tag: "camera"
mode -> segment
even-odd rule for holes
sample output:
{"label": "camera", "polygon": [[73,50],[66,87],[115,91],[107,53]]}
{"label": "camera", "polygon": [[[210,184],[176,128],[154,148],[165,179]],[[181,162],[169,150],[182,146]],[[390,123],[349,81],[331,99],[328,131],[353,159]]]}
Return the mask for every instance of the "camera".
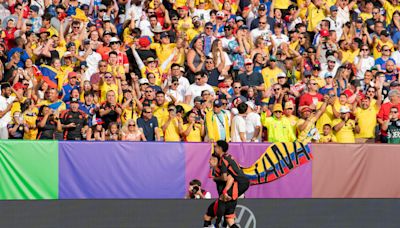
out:
{"label": "camera", "polygon": [[195,194],[201,189],[197,186],[194,186],[192,190],[192,193]]}

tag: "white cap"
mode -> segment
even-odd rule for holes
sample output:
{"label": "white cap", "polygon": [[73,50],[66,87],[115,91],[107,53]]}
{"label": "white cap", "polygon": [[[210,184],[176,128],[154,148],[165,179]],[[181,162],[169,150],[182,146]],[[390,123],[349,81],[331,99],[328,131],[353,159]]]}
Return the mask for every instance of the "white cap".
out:
{"label": "white cap", "polygon": [[66,51],[63,56],[63,57],[70,56],[73,54],[69,51]]}
{"label": "white cap", "polygon": [[340,109],[340,113],[350,113],[350,109],[346,106],[341,106]]}
{"label": "white cap", "polygon": [[110,39],[110,43],[113,42],[120,42],[119,38],[115,37],[113,37]]}
{"label": "white cap", "polygon": [[139,80],[139,84],[147,84],[145,83],[149,84],[149,80],[146,78],[142,78]]}
{"label": "white cap", "polygon": [[253,110],[255,109],[255,105],[253,101],[246,101],[248,102],[244,102]]}
{"label": "white cap", "polygon": [[279,74],[278,72],[277,78],[284,77],[286,78],[286,74],[284,72],[280,72]]}

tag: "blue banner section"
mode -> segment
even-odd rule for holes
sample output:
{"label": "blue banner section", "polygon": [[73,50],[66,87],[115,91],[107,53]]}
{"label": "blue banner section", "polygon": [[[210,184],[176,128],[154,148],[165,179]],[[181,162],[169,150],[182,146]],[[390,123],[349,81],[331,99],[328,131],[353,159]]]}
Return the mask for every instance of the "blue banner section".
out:
{"label": "blue banner section", "polygon": [[185,193],[185,157],[183,144],[177,143],[125,142],[59,142],[59,199],[100,199],[141,198],[183,198]]}

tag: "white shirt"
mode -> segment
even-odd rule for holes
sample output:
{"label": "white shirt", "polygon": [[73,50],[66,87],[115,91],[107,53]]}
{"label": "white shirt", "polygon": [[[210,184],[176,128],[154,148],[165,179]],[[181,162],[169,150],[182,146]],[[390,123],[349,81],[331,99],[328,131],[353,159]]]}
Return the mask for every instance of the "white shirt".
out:
{"label": "white shirt", "polygon": [[221,38],[222,45],[223,49],[228,49],[229,42],[234,41],[235,41],[236,38],[233,36],[232,37],[228,39],[228,38],[225,37]]}
{"label": "white shirt", "polygon": [[343,9],[339,6],[338,5],[338,9],[337,16],[336,17],[338,21],[340,21],[342,25],[345,24],[345,23],[350,21],[350,15],[348,6],[347,6]]}
{"label": "white shirt", "polygon": [[[224,51],[223,53],[223,57],[225,61],[225,66],[230,66],[232,65],[232,61],[230,59],[228,54]],[[220,60],[219,51],[218,53],[217,62],[216,66],[218,66],[219,65],[221,61]],[[208,56],[211,57],[213,57],[212,52],[210,52]]]}
{"label": "white shirt", "polygon": [[185,97],[187,91],[190,85],[189,81],[188,80],[186,77],[181,76],[178,80],[179,82],[179,86],[178,84],[177,90],[178,90],[182,97]]}
{"label": "white shirt", "polygon": [[245,141],[247,141],[246,138],[246,122],[243,116],[239,115],[237,115],[232,119],[231,132],[232,142],[242,142],[241,138],[240,137],[240,133],[244,133],[245,135]]}
{"label": "white shirt", "polygon": [[[252,113],[247,114],[246,119],[246,138],[247,142],[250,142],[253,137],[255,130],[255,129],[258,125],[261,129],[261,124],[260,115],[254,112],[250,112]],[[261,142],[261,134],[259,134],[256,139],[256,142]]]}
{"label": "white shirt", "polygon": [[[0,111],[2,111],[6,110],[8,105],[12,103],[15,99],[15,97],[14,96],[10,96],[8,99],[0,95]],[[11,111],[9,111],[1,118],[0,119],[0,128],[7,127],[7,124],[12,121],[11,115]]]}
{"label": "white shirt", "polygon": [[205,22],[209,22],[210,20],[210,11],[212,10],[199,9],[195,9],[194,13],[191,14],[191,17],[198,16],[205,24]]}
{"label": "white shirt", "polygon": [[262,36],[265,41],[269,41],[268,39],[268,35],[272,34],[272,33],[269,28],[269,27],[268,23],[266,27],[264,30],[260,30],[259,28],[256,28],[252,30],[251,31],[250,35],[251,35],[253,42],[254,44],[255,42],[257,38],[257,37]]}
{"label": "white shirt", "polygon": [[283,34],[282,33],[279,37],[274,34],[274,35],[271,36],[271,37],[275,44],[275,48],[279,48],[280,44],[283,43],[287,43],[289,42],[289,38],[285,35]]}
{"label": "white shirt", "polygon": [[[366,58],[362,58],[362,60],[361,64],[360,69],[358,69],[356,77],[358,78],[356,79],[364,79],[364,76],[365,72],[375,65],[375,61],[373,57],[369,56]],[[354,64],[357,65],[360,60],[361,59],[357,56],[354,61]]]}
{"label": "white shirt", "polygon": [[[102,58],[100,54],[96,52],[93,51],[91,54],[86,57],[86,61],[88,69],[86,71],[84,77],[85,75],[85,80],[90,80],[91,75],[92,75],[97,72],[98,66],[99,61],[103,59]],[[85,53],[85,51],[82,51],[78,53],[80,54],[78,55],[83,56]]]}
{"label": "white shirt", "polygon": [[[176,100],[178,102],[183,102],[184,100],[184,96],[182,96],[182,94],[177,90],[168,89],[167,93],[171,94]],[[168,102],[172,101],[171,97],[168,95],[166,95],[165,98],[167,102]]]}
{"label": "white shirt", "polygon": [[400,66],[400,53],[398,49],[397,51],[393,52],[391,56],[391,58],[393,58],[395,60],[397,68],[398,67]]}
{"label": "white shirt", "polygon": [[337,39],[338,42],[343,32],[342,28],[343,24],[341,19],[340,21],[338,17],[335,18],[337,19],[332,19],[331,17],[327,17],[323,20],[328,20],[330,23],[330,30],[334,30],[336,31]]}
{"label": "white shirt", "polygon": [[211,85],[207,84],[202,85],[200,86],[196,84],[191,84],[186,92],[185,96],[191,96],[191,98],[190,105],[192,106],[194,105],[193,101],[195,97],[200,96],[202,91],[207,90],[210,92],[211,96],[214,96],[215,94],[214,90]]}

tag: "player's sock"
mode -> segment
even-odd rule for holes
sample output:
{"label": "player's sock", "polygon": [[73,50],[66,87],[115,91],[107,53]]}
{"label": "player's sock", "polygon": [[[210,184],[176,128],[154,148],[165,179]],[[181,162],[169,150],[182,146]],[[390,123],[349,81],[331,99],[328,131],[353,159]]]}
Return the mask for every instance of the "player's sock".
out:
{"label": "player's sock", "polygon": [[211,221],[204,221],[203,226],[204,227],[209,227],[211,225]]}
{"label": "player's sock", "polygon": [[235,224],[234,224],[229,227],[231,228],[240,228]]}

